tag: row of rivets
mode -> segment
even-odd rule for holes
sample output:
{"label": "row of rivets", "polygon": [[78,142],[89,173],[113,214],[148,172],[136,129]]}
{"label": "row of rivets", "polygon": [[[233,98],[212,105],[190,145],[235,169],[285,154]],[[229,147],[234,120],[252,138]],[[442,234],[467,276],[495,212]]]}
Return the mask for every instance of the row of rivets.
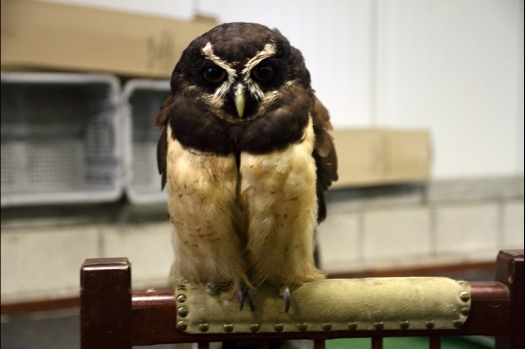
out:
{"label": "row of rivets", "polygon": [[[234,327],[234,325],[232,324],[224,324],[223,327],[224,331],[230,333],[233,331]],[[209,329],[209,324],[205,323],[201,323],[203,324],[199,324],[199,330],[202,332],[207,332]],[[252,330],[252,332],[256,332],[258,329],[258,324],[253,324],[251,325],[250,326],[251,331]],[[257,330],[253,331],[252,328],[253,325],[255,325],[257,326]]]}
{"label": "row of rivets", "polygon": [[452,321],[454,327],[458,328],[462,326],[463,322],[459,319],[456,319]]}
{"label": "row of rivets", "polygon": [[[177,329],[182,331],[186,330],[188,325],[186,321],[179,321],[177,324]],[[222,326],[226,332],[231,333],[234,328],[234,324],[226,324]],[[206,323],[202,323],[204,324],[199,324],[199,330],[202,332],[207,332],[210,326]],[[249,326],[251,332],[258,332],[260,326],[257,322]],[[281,332],[285,329],[283,324],[275,324],[273,329],[277,332]],[[308,325],[305,323],[296,324],[298,329],[303,332],[307,330]],[[329,331],[333,328],[331,323],[323,323],[322,327],[324,331]],[[357,323],[353,322],[348,324],[348,329],[353,330],[357,329]],[[379,322],[374,325],[377,330],[383,329],[383,322]]]}
{"label": "row of rivets", "polygon": [[374,328],[378,330],[382,330],[384,327],[384,323],[382,322],[377,322],[374,324]]}
{"label": "row of rivets", "polygon": [[[186,321],[178,321],[177,325],[177,329],[183,331],[187,329],[188,325]],[[188,311],[186,307],[182,307],[178,308],[178,314],[180,317],[184,317],[188,315]],[[178,303],[184,303],[187,299],[186,295],[182,294],[179,294],[176,299]],[[187,289],[185,285],[179,285],[175,288],[179,291],[186,291]]]}
{"label": "row of rivets", "polygon": [[464,302],[468,302],[470,300],[470,296],[468,292],[465,291],[460,293],[460,299]]}
{"label": "row of rivets", "polygon": [[[177,324],[177,329],[182,331],[186,330],[188,325],[186,321],[179,321]],[[234,324],[224,324],[223,327],[225,332],[231,333],[234,328]],[[425,323],[425,327],[428,329],[433,329],[436,323],[432,320],[427,320]],[[204,323],[199,325],[199,330],[202,332],[207,332],[210,326],[206,323]],[[249,326],[251,332],[258,332],[260,326],[257,322]],[[277,332],[281,332],[285,329],[283,324],[275,324],[273,329]],[[306,331],[308,326],[306,323],[297,324],[297,328],[302,332]],[[325,331],[329,331],[333,328],[331,323],[324,323],[321,328]],[[409,321],[402,321],[399,325],[401,329],[409,329]],[[384,327],[384,322],[376,322],[373,327],[378,330],[382,330]],[[348,329],[353,331],[357,329],[358,326],[356,322],[348,323]],[[463,323],[460,319],[453,320],[453,325],[457,328],[461,327]]]}
{"label": "row of rivets", "polygon": [[428,329],[433,329],[435,325],[435,322],[432,320],[427,320],[425,323],[425,327]]}
{"label": "row of rivets", "polygon": [[[188,327],[188,323],[185,321],[178,321],[177,325],[177,329],[181,331],[185,331]],[[188,311],[186,307],[182,307],[178,308],[178,315],[181,317],[185,317],[188,315]],[[184,303],[187,299],[186,295],[182,294],[179,294],[176,299],[178,303]],[[175,288],[180,291],[185,291],[187,290],[185,285],[179,285]]]}
{"label": "row of rivets", "polygon": [[185,317],[187,316],[189,312],[187,308],[185,307],[181,307],[179,308],[178,309],[178,315],[181,317]]}
{"label": "row of rivets", "polygon": [[[183,331],[187,329],[187,322],[185,321],[179,321],[176,328]],[[209,324],[205,323],[201,323],[203,324],[199,324],[199,330],[202,332],[207,332],[209,329]],[[232,324],[224,324],[223,327],[225,331],[226,332],[230,333],[234,330],[234,325]],[[249,326],[251,332],[258,332],[260,326],[258,323],[254,323]],[[275,331],[280,332],[284,329],[284,325],[282,324],[275,324],[274,327]]]}
{"label": "row of rivets", "polygon": [[186,321],[179,321],[177,324],[177,329],[183,331],[185,331],[186,330],[188,325]]}
{"label": "row of rivets", "polygon": [[[460,293],[460,299],[464,302],[468,302],[470,299],[470,295],[468,292],[464,291]],[[468,316],[470,313],[470,308],[468,307],[462,307],[460,311],[462,315]],[[453,326],[457,328],[461,327],[463,324],[462,320],[458,319],[456,319],[451,322],[453,322]],[[459,284],[464,286],[468,286],[468,282],[464,281],[460,281]]]}

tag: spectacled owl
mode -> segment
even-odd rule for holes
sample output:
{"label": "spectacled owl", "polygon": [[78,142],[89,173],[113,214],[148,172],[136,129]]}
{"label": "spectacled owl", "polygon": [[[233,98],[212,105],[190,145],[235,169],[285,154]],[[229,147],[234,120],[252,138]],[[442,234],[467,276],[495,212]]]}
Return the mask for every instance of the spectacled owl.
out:
{"label": "spectacled owl", "polygon": [[173,283],[191,282],[205,285],[210,292],[219,292],[226,298],[238,296],[241,310],[246,294],[252,310],[255,291],[264,281],[274,285],[284,299],[286,312],[290,303],[290,287],[323,278],[314,261],[315,237],[317,225],[326,218],[325,192],[337,177],[337,163],[328,111],[316,97],[310,83],[310,76],[301,53],[277,30],[253,23],[226,23],[218,26],[193,40],[183,53],[171,76],[171,94],[163,104],[154,122],[162,131],[158,146],[158,165],[163,187],[167,184],[169,217],[173,228],[172,238],[175,252],[175,260],[170,277]]}

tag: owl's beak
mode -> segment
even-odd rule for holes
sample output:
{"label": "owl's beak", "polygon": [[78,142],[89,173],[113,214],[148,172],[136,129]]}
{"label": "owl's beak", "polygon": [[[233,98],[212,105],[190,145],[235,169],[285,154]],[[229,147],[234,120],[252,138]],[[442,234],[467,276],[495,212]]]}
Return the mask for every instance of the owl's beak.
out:
{"label": "owl's beak", "polygon": [[238,84],[234,86],[234,100],[236,108],[239,118],[243,117],[246,102],[245,95],[245,88],[244,84],[240,83],[238,83]]}

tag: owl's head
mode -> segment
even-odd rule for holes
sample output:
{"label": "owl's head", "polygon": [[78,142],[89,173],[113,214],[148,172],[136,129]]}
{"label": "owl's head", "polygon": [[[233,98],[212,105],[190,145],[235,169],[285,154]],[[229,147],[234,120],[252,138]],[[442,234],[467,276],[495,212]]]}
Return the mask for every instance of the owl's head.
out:
{"label": "owl's head", "polygon": [[280,98],[293,84],[298,85],[310,95],[313,94],[310,84],[310,76],[306,68],[300,51],[291,46],[288,40],[276,29],[272,30],[262,25],[251,23],[226,23],[218,26],[192,41],[182,55],[173,72],[171,83],[173,96],[183,95],[205,104],[212,114],[230,123],[240,123],[254,119],[263,114],[270,108],[278,107]]}

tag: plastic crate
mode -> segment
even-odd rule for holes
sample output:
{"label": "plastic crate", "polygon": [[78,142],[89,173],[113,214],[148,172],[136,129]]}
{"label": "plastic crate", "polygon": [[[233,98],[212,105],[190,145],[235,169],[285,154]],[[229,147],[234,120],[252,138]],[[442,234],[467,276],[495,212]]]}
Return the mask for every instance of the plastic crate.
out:
{"label": "plastic crate", "polygon": [[112,75],[92,74],[40,73],[1,73],[1,206],[44,204],[105,202],[118,199],[122,193],[122,128],[118,107],[120,87],[118,79]]}
{"label": "plastic crate", "polygon": [[137,204],[158,203],[167,201],[166,189],[161,192],[161,177],[158,172],[156,152],[158,142],[161,132],[154,125],[154,120],[162,104],[170,93],[170,85],[168,80],[156,80],[134,79],[127,82],[123,89],[122,98],[123,112],[129,121],[130,131],[129,143],[127,147],[126,193],[130,202]]}

